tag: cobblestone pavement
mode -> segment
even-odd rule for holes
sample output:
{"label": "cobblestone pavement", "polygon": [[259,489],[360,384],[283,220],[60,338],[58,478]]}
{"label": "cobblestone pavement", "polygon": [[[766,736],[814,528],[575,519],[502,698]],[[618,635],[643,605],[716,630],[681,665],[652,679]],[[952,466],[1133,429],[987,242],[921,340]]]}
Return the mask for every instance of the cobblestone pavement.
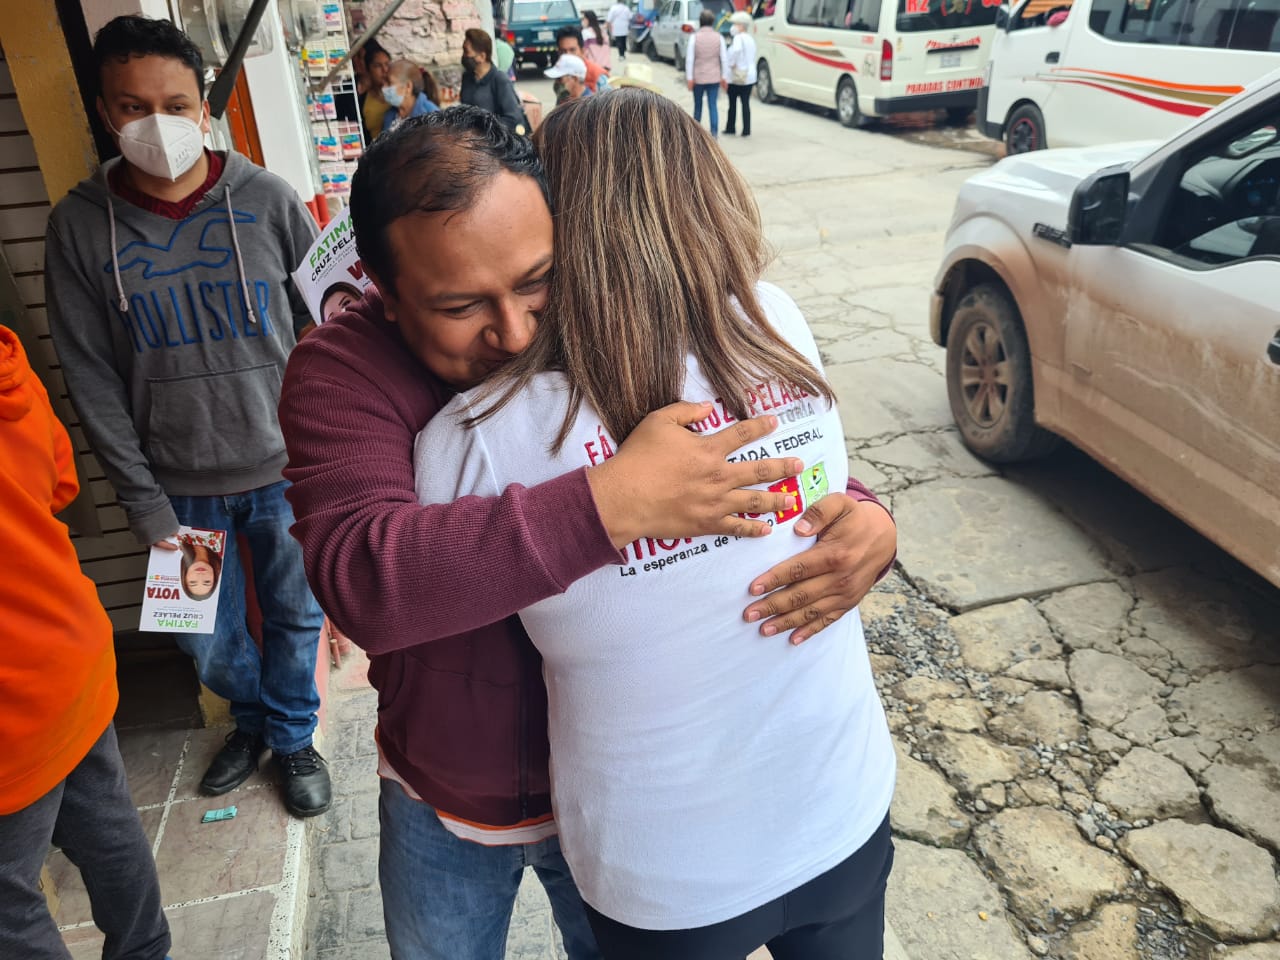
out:
{"label": "cobblestone pavement", "polygon": [[[958,441],[947,406],[942,353],[928,337],[928,296],[957,187],[990,158],[874,132],[845,130],[814,111],[753,104],[753,138],[721,142],[753,185],[778,259],[768,275],[795,296],[811,323],[840,396],[853,473],[890,501],[900,528],[899,567],[862,608],[877,674],[900,752],[899,784],[893,816],[898,851],[887,913],[914,960],[1175,960],[1280,960],[1280,882],[1280,594],[1084,456],[1070,449],[1037,466],[996,469],[971,457]],[[358,734],[331,739],[339,804],[317,828],[311,954],[326,959],[383,956],[374,877],[376,817],[372,749],[373,705],[367,694],[349,694],[334,705]],[[529,890],[512,938],[512,957],[554,957],[550,924]],[[673,72],[659,65],[658,79],[680,97]]]}

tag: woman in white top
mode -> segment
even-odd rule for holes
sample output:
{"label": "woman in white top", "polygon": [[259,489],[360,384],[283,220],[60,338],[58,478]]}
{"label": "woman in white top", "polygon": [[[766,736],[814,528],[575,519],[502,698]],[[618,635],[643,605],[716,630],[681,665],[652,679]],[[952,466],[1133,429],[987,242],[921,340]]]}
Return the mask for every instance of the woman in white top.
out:
{"label": "woman in white top", "polygon": [[606,13],[605,23],[609,26],[613,45],[622,59],[626,59],[627,43],[632,17],[632,12],[629,6],[622,0],[616,0]]}
{"label": "woman in white top", "polygon": [[[606,459],[648,412],[674,400],[713,401],[712,412],[693,429],[713,433],[753,414],[772,413],[780,426],[766,441],[738,451],[730,460],[784,455],[800,458],[796,476],[769,489],[794,495],[792,508],[763,518],[777,528],[771,537],[636,541],[623,549],[620,562],[521,612],[522,622],[542,655],[548,692],[553,805],[562,845],[607,960],[738,960],[766,942],[776,960],[831,960],[881,956],[884,887],[892,860],[887,813],[894,786],[894,755],[856,611],[800,647],[761,632],[741,617],[743,575],[784,559],[792,549],[786,532],[809,504],[846,483],[844,435],[813,339],[798,308],[783,291],[760,280],[768,255],[750,189],[710,138],[674,102],[639,89],[566,103],[551,115],[536,134],[554,204],[556,262],[539,328],[527,352],[510,362],[485,386],[459,396],[421,432],[416,451],[419,499],[427,503],[496,493],[515,481],[528,484]],[[602,198],[580,190],[581,169],[610,169],[612,187]],[[456,478],[443,477],[447,463],[463,464]]]}
{"label": "woman in white top", "polygon": [[731,41],[727,52],[728,74],[728,113],[724,134],[732,135],[736,134],[736,121],[737,103],[741,101],[742,115],[742,137],[751,136],[750,96],[757,79],[757,45],[751,33],[752,17],[744,11],[737,11],[730,18]]}

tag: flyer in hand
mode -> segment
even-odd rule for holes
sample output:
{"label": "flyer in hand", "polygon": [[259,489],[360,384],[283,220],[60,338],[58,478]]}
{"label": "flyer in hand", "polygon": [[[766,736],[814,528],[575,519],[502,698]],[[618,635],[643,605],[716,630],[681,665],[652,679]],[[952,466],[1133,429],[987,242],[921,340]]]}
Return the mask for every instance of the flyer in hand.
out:
{"label": "flyer in hand", "polygon": [[345,309],[347,303],[361,298],[364,290],[371,282],[365,273],[357,252],[349,211],[344,209],[323,230],[293,275],[315,321],[321,323]]}
{"label": "flyer in hand", "polygon": [[212,633],[216,621],[227,532],[181,526],[176,539],[179,550],[167,550],[152,546],[146,576],[140,627],[141,631],[187,633]]}

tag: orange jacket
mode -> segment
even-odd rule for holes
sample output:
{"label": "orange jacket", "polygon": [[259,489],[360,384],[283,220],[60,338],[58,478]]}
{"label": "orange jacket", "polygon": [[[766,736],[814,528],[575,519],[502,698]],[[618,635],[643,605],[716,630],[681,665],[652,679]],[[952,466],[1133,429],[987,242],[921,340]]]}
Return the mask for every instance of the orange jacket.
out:
{"label": "orange jacket", "polygon": [[102,735],[118,704],[112,626],[98,599],[94,584],[82,572],[66,526],[53,515],[69,504],[78,490],[73,452],[67,432],[54,415],[46,391],[31,368],[17,335],[0,325],[0,549],[0,815],[17,812],[45,795],[66,777]]}

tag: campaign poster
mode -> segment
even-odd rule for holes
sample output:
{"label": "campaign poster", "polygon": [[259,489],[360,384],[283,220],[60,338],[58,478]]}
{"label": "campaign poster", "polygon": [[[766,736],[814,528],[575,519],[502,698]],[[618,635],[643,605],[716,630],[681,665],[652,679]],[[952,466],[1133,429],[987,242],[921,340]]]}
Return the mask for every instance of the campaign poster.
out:
{"label": "campaign poster", "polygon": [[146,576],[140,627],[141,631],[180,633],[213,633],[216,620],[226,542],[226,531],[203,529],[181,526],[176,538],[178,551],[152,547]]}
{"label": "campaign poster", "polygon": [[[346,309],[349,304],[360,299],[370,282],[364,271],[357,252],[349,211],[345,209],[325,227],[293,275],[315,321],[321,323]],[[335,139],[335,149],[339,149],[339,143]]]}

